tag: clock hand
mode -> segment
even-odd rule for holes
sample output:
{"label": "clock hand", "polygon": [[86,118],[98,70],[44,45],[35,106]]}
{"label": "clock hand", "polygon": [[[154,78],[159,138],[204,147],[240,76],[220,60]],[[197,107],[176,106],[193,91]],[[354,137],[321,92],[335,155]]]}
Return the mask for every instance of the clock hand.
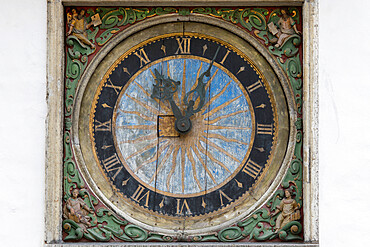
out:
{"label": "clock hand", "polygon": [[192,125],[189,117],[182,115],[181,111],[173,99],[173,95],[177,90],[180,83],[179,81],[176,81],[170,78],[164,78],[163,74],[159,73],[156,68],[154,72],[155,76],[156,84],[153,84],[153,91],[151,97],[156,98],[160,100],[166,100],[170,103],[171,109],[176,119],[175,124],[175,129],[180,133],[186,133],[190,130]]}
{"label": "clock hand", "polygon": [[[205,97],[206,93],[205,88],[207,83],[203,83],[203,80],[204,76],[210,77],[210,71],[220,49],[220,47],[219,46],[207,70],[201,74],[201,75],[198,79],[198,83],[195,89],[192,90],[186,93],[186,94],[183,101],[184,103],[187,107],[186,111],[185,116],[189,117],[198,112],[201,110],[205,103]],[[194,105],[195,101],[191,99],[192,100],[188,100],[189,94],[196,92],[200,100],[198,106],[194,111]]]}

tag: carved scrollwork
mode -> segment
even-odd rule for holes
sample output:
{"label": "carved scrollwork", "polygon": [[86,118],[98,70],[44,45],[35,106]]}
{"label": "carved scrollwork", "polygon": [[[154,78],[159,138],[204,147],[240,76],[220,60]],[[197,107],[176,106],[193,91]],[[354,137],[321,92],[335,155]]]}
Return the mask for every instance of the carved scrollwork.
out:
{"label": "carved scrollwork", "polygon": [[[198,14],[212,16],[241,26],[264,43],[266,47],[277,59],[289,78],[295,96],[298,109],[298,113],[302,113],[302,70],[299,51],[302,40],[300,33],[291,26],[295,32],[282,39],[278,46],[279,37],[270,30],[269,25],[275,24],[278,33],[281,28],[279,22],[283,14],[281,9],[244,8],[212,8],[208,7],[186,8],[159,7],[153,8],[99,8],[87,10],[87,16],[76,17],[76,13],[71,13],[67,18],[69,32],[66,42],[65,112],[64,153],[64,204],[73,196],[72,190],[79,189],[80,199],[92,210],[85,215],[90,225],[74,221],[66,216],[63,222],[63,229],[66,234],[65,241],[71,240],[75,241],[83,238],[93,241],[100,241],[104,242],[118,239],[124,241],[152,241],[167,242],[176,241],[173,237],[147,231],[120,218],[104,207],[95,210],[99,202],[89,191],[84,189],[85,183],[76,167],[70,141],[71,117],[76,89],[82,74],[86,68],[89,60],[96,54],[95,44],[102,46],[127,26],[150,17],[176,13],[182,15]],[[237,225],[226,228],[212,235],[203,235],[191,237],[188,241],[212,241],[231,242],[243,239],[251,240],[264,241],[278,238],[284,241],[301,240],[302,227],[298,213],[300,209],[295,210],[294,215],[288,223],[282,224],[276,233],[276,228],[278,216],[273,214],[286,197],[285,191],[289,189],[292,199],[300,206],[302,202],[302,122],[296,124],[297,131],[297,141],[294,153],[294,157],[280,187],[265,206],[259,209],[251,216],[237,223]],[[73,23],[73,18],[80,20],[85,17],[85,23],[91,24],[89,28],[80,29],[84,33],[79,35],[78,28],[73,30],[77,23]],[[293,22],[299,24],[299,13],[297,8],[287,8],[286,13]],[[93,20],[93,16],[101,20],[101,24]]]}

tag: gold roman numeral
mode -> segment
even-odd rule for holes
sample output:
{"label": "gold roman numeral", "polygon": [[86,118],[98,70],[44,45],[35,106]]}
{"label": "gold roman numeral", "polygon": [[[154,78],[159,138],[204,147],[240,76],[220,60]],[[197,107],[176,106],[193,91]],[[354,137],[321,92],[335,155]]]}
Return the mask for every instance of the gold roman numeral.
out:
{"label": "gold roman numeral", "polygon": [[260,80],[258,80],[258,81],[247,87],[248,92],[250,93],[263,86]]}
{"label": "gold roman numeral", "polygon": [[220,199],[221,205],[222,207],[224,205],[223,201],[223,197],[227,199],[229,203],[232,199],[228,196],[221,190],[219,190]]}
{"label": "gold roman numeral", "polygon": [[181,207],[180,208],[181,203],[181,199],[177,199],[177,207],[176,214],[178,215],[182,215],[183,213],[184,206],[186,208],[187,212],[187,214],[191,214],[191,212],[187,202],[185,198],[184,200]]}
{"label": "gold roman numeral", "polygon": [[252,160],[248,160],[247,164],[244,167],[242,171],[246,173],[250,176],[255,179],[261,171],[262,167],[253,161]]}
{"label": "gold roman numeral", "polygon": [[220,63],[221,64],[223,64],[228,56],[230,52],[230,50],[227,50],[226,54],[225,55]]}
{"label": "gold roman numeral", "polygon": [[111,133],[111,120],[109,120],[105,122],[103,122],[103,123],[97,120],[95,120],[95,131],[110,131]]}
{"label": "gold roman numeral", "polygon": [[150,62],[150,61],[144,49],[142,47],[139,51],[139,54],[137,51],[133,53],[140,59],[140,66],[141,68],[144,64],[145,65]]}
{"label": "gold roman numeral", "polygon": [[182,54],[190,54],[190,44],[191,38],[176,38],[178,45],[179,46],[175,54],[178,54],[180,50],[181,55]]}
{"label": "gold roman numeral", "polygon": [[140,201],[144,198],[145,198],[145,202],[144,206],[147,207],[148,207],[150,193],[149,189],[146,193],[143,194],[143,191],[146,189],[142,186],[140,184],[134,193],[131,197],[133,200],[139,203],[140,203]]}
{"label": "gold roman numeral", "polygon": [[102,161],[105,169],[106,169],[107,173],[108,173],[112,171],[116,171],[116,172],[112,178],[113,180],[114,181],[119,172],[122,170],[122,165],[121,165],[119,160],[117,156],[117,154],[115,154]]}
{"label": "gold roman numeral", "polygon": [[257,134],[259,134],[272,135],[273,133],[273,125],[271,124],[261,124],[257,123]]}
{"label": "gold roman numeral", "polygon": [[105,87],[108,87],[114,89],[114,90],[116,93],[118,95],[122,87],[123,86],[118,86],[114,85],[110,79],[111,78],[108,78],[107,83],[106,82]]}

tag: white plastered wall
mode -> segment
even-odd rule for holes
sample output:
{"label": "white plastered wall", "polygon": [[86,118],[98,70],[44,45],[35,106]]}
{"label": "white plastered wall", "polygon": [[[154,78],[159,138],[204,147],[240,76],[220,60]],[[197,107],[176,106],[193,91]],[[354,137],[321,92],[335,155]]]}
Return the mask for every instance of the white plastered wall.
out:
{"label": "white plastered wall", "polygon": [[[369,195],[370,179],[370,131],[370,111],[368,107],[370,103],[370,31],[368,17],[370,2],[366,0],[320,0],[319,16],[320,32],[319,36],[320,84],[320,137],[319,141],[320,163],[320,246],[368,246]],[[44,235],[44,187],[46,96],[46,0],[24,0],[10,1],[2,0],[0,52],[0,175],[0,246],[24,246],[31,247],[42,246]]]}

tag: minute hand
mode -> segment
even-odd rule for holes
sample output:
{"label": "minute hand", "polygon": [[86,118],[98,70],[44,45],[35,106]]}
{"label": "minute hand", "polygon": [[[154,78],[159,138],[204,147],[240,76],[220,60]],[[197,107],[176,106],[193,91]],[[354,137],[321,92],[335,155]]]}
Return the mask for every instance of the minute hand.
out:
{"label": "minute hand", "polygon": [[[195,89],[192,90],[186,93],[186,94],[183,101],[184,103],[187,107],[185,115],[187,117],[189,117],[198,112],[201,110],[205,103],[205,97],[206,93],[205,88],[207,83],[203,83],[203,80],[204,76],[210,77],[210,71],[220,49],[220,47],[219,46],[207,70],[200,75],[198,79],[198,83]],[[195,92],[198,94],[199,100],[200,100],[197,108],[195,109],[193,108],[194,104],[194,100],[188,100],[189,95]]]}

